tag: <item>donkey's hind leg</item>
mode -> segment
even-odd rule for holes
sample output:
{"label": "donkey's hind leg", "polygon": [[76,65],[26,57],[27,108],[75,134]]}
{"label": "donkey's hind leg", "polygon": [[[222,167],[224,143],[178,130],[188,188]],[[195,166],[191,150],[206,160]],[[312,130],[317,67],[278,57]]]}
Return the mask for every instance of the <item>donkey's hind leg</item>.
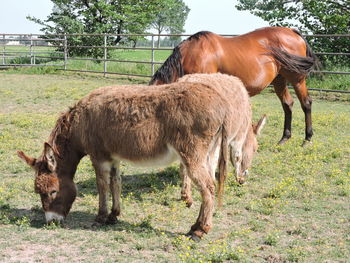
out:
{"label": "donkey's hind leg", "polygon": [[208,233],[212,226],[212,220],[214,209],[215,189],[214,180],[209,171],[204,160],[203,163],[195,165],[196,166],[190,165],[186,167],[188,175],[199,189],[202,198],[202,202],[199,215],[197,219],[195,224],[191,228],[189,234],[193,240],[198,241],[204,234]]}
{"label": "donkey's hind leg", "polygon": [[112,197],[112,205],[111,212],[108,217],[107,219],[107,223],[109,224],[113,224],[117,222],[117,216],[119,216],[121,211],[120,206],[121,185],[120,165],[120,161],[116,161],[113,165],[110,171],[110,189]]}
{"label": "donkey's hind leg", "polygon": [[180,162],[180,167],[179,174],[182,182],[181,193],[181,200],[185,202],[187,207],[191,207],[193,203],[192,194],[191,180],[187,174],[187,172],[185,166],[181,163]]}
{"label": "donkey's hind leg", "polygon": [[284,112],[285,116],[284,123],[284,128],[282,137],[278,144],[282,145],[283,144],[291,137],[291,131],[292,113],[292,109],[294,102],[292,97],[288,89],[286,79],[282,75],[278,75],[274,80],[272,83],[274,87],[275,91],[281,102]]}

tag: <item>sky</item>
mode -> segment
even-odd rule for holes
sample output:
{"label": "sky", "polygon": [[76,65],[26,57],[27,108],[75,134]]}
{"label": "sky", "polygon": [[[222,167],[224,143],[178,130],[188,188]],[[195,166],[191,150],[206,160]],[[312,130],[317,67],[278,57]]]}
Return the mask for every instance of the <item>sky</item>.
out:
{"label": "sky", "polygon": [[[267,22],[250,14],[249,12],[236,10],[235,5],[237,1],[233,0],[183,0],[191,10],[185,25],[185,34],[193,34],[199,31],[205,30],[214,32],[220,34],[240,34],[251,31],[259,27],[268,26]],[[26,19],[28,15],[33,16],[37,18],[44,19],[50,14],[53,6],[51,0],[0,0],[0,33],[10,33],[19,34],[40,33],[40,26]]]}

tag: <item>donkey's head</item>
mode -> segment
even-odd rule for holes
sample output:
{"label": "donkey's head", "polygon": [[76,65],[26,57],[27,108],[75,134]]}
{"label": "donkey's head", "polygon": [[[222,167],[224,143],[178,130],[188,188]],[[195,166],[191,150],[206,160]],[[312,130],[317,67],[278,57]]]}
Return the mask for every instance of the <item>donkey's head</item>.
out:
{"label": "donkey's head", "polygon": [[249,130],[244,144],[243,146],[242,155],[242,159],[240,167],[240,171],[238,171],[239,177],[238,175],[237,181],[242,184],[243,184],[248,173],[248,168],[250,168],[252,161],[254,156],[257,151],[258,147],[257,137],[260,133],[262,129],[266,122],[266,115],[264,115],[258,122],[257,124],[252,124],[252,126]]}
{"label": "donkey's head", "polygon": [[35,173],[35,178],[34,187],[36,193],[40,194],[43,209],[45,213],[46,222],[49,223],[53,221],[63,221],[70,209],[75,199],[77,191],[74,183],[69,176],[58,176],[57,165],[58,155],[48,143],[44,143],[44,150],[42,154],[38,159],[27,156],[21,151],[17,152],[18,156],[34,169]]}

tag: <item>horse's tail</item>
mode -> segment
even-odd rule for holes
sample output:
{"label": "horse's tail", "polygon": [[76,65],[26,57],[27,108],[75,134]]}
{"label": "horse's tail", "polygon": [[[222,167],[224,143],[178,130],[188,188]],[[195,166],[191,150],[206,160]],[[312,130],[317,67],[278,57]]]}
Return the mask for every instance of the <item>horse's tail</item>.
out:
{"label": "horse's tail", "polygon": [[290,71],[298,73],[305,75],[309,74],[313,70],[320,70],[321,66],[320,62],[312,50],[305,38],[301,34],[298,30],[292,29],[294,33],[298,35],[304,40],[306,47],[306,56],[300,56],[291,54],[284,50],[283,47],[269,47],[270,51],[269,54],[273,56],[284,68]]}
{"label": "horse's tail", "polygon": [[156,84],[164,84],[173,82],[185,75],[182,63],[182,56],[180,48],[185,43],[189,41],[198,41],[202,36],[206,36],[212,33],[208,31],[200,31],[186,39],[182,41],[179,45],[174,48],[172,53],[163,64],[156,72],[152,77],[151,82],[150,80],[149,85]]}
{"label": "horse's tail", "polygon": [[223,200],[224,186],[224,185],[227,173],[227,169],[228,151],[228,136],[226,127],[228,122],[224,121],[221,132],[222,133],[222,137],[220,150],[219,163],[218,187],[218,206],[221,207],[223,203],[222,198]]}
{"label": "horse's tail", "polygon": [[174,48],[172,53],[163,64],[156,72],[152,77],[151,82],[150,80],[149,85],[161,83],[161,84],[170,83],[174,80],[176,80],[184,75],[184,71],[182,66],[181,57],[182,59],[180,48],[181,42],[179,45]]}

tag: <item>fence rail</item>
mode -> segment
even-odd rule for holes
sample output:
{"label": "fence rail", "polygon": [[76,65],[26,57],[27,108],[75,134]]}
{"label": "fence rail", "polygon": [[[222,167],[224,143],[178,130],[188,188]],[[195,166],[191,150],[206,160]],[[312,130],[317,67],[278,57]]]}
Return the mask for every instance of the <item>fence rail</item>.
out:
{"label": "fence rail", "polygon": [[[53,35],[31,34],[0,34],[0,68],[16,67],[43,66],[49,66],[54,67],[59,70],[78,72],[95,73],[106,75],[120,75],[140,77],[151,77],[155,72],[157,66],[161,65],[164,61],[156,60],[155,52],[171,51],[174,47],[156,47],[156,43],[160,37],[180,37],[180,40],[191,35],[185,34],[103,34],[63,34]],[[110,58],[108,54],[113,50],[124,51],[136,50],[149,52],[150,60],[145,60]],[[149,66],[147,73],[138,74],[137,72],[121,72],[109,70],[112,63],[120,63],[139,64]],[[142,46],[132,46],[111,44],[111,40],[118,38],[134,38],[140,37],[146,40]],[[91,37],[100,38],[100,44],[96,45],[75,45],[68,44],[68,37],[82,38]],[[99,50],[101,57],[78,57],[69,55],[71,49],[80,49]],[[74,61],[89,62],[87,61],[98,62],[104,67],[100,70],[75,68],[70,67]],[[336,38],[344,37],[350,39],[350,34],[334,34],[332,35],[329,34],[325,35],[305,35],[308,39],[321,37]],[[350,56],[350,52],[318,52],[314,50],[315,54],[321,56]],[[313,73],[345,75],[350,75],[350,72],[344,71],[334,71],[320,70]],[[236,36],[234,35],[222,35],[225,36]]]}

